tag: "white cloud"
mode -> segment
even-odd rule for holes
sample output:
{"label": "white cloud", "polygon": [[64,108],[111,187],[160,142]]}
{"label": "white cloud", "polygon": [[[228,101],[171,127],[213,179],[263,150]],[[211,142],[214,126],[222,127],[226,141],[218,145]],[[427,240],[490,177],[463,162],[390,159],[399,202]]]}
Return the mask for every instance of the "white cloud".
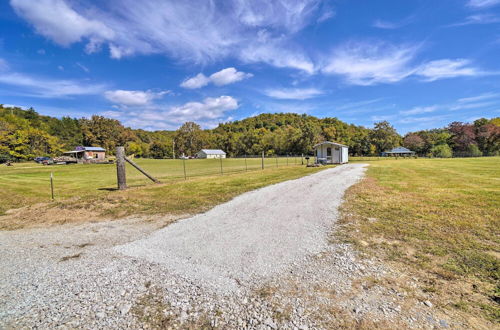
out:
{"label": "white cloud", "polygon": [[187,121],[195,121],[208,129],[215,126],[220,122],[226,121],[230,118],[227,114],[232,111],[237,109],[239,106],[238,100],[230,96],[221,96],[215,98],[209,97],[199,102],[198,101],[188,102],[182,105],[174,106],[168,106],[152,104],[147,107],[134,107],[120,108],[117,110],[111,110],[101,113],[114,118],[119,118],[125,125],[140,128],[153,130],[164,129],[172,130],[177,128],[183,123]]}
{"label": "white cloud", "polygon": [[304,100],[316,97],[323,94],[323,91],[313,88],[302,88],[304,89],[296,88],[284,88],[282,89],[269,89],[264,92],[267,96],[278,99]]}
{"label": "white cloud", "polygon": [[76,62],[76,66],[77,66],[87,73],[88,73],[91,71],[87,68],[89,67],[84,66],[84,65],[78,62]]}
{"label": "white cloud", "polygon": [[161,97],[169,92],[169,91],[156,92],[148,91],[121,90],[113,90],[111,91],[105,91],[104,96],[110,101],[121,105],[130,106],[142,106],[150,104],[150,102]]}
{"label": "white cloud", "polygon": [[181,122],[192,120],[197,120],[216,119],[221,117],[228,111],[237,109],[239,105],[237,100],[230,96],[221,96],[216,98],[209,97],[204,99],[203,102],[188,102],[181,106],[173,107],[168,113],[169,116],[174,117],[176,121]]}
{"label": "white cloud", "polygon": [[220,86],[234,83],[253,76],[254,75],[250,73],[246,73],[239,71],[232,67],[230,67],[214,73],[208,77],[201,73],[193,77],[187,79],[182,82],[180,86],[185,88],[194,89],[203,87],[211,83]]}
{"label": "white cloud", "polygon": [[253,76],[254,75],[250,73],[246,73],[239,71],[232,67],[230,67],[222,70],[211,75],[210,79],[215,85],[220,86],[234,83]]}
{"label": "white cloud", "polygon": [[200,72],[199,74],[191,78],[189,78],[183,81],[180,86],[185,88],[194,89],[203,87],[209,84],[210,83],[210,79]]}
{"label": "white cloud", "polygon": [[239,52],[248,45],[249,40],[257,40],[262,31],[266,31],[271,40],[279,40],[287,44],[291,36],[308,25],[333,14],[322,5],[325,0],[287,0],[273,1],[257,0],[251,1],[231,0],[220,2],[200,0],[184,1],[141,0],[123,0],[118,3],[104,1],[91,4],[87,2],[63,0],[10,0],[11,5],[17,13],[35,27],[38,33],[61,45],[67,46],[80,41],[86,41],[86,51],[90,53],[99,51],[105,43],[112,57],[117,59],[136,54],[165,54],[187,62],[204,63],[229,57],[263,62],[282,67],[289,66],[302,70],[305,64],[297,63],[307,56],[300,54],[285,54],[291,51],[300,52],[285,45],[281,55],[285,59],[275,59],[267,52],[259,51],[259,59],[253,59]]}
{"label": "white cloud", "polygon": [[415,74],[424,77],[426,81],[434,81],[440,79],[451,78],[463,76],[476,76],[485,74],[478,69],[474,67],[470,66],[471,62],[465,59],[445,59],[441,60],[437,60],[426,63],[419,67]]}
{"label": "white cloud", "polygon": [[18,15],[30,22],[38,33],[48,38],[61,45],[66,46],[79,41],[83,38],[93,38],[97,40],[108,40],[114,38],[114,32],[100,21],[84,17],[71,8],[64,0],[40,0],[36,1],[26,0],[11,0],[10,3]]}
{"label": "white cloud", "polygon": [[101,94],[106,87],[104,84],[94,84],[86,83],[74,80],[58,80],[47,78],[31,76],[21,73],[7,72],[5,73],[0,73],[0,84],[8,85],[12,86],[23,87],[19,94],[36,97],[49,98],[64,98],[69,96],[86,95],[94,95]]}
{"label": "white cloud", "polygon": [[500,0],[469,0],[467,4],[470,7],[478,9],[485,8],[493,6],[500,4]]}
{"label": "white cloud", "polygon": [[415,70],[410,66],[411,62],[415,56],[417,50],[417,46],[398,46],[377,42],[370,43],[366,42],[352,42],[343,45],[337,48],[326,62],[322,70],[326,74],[333,74],[343,76],[348,83],[355,85],[371,85],[379,83],[392,83],[397,82],[413,74]]}

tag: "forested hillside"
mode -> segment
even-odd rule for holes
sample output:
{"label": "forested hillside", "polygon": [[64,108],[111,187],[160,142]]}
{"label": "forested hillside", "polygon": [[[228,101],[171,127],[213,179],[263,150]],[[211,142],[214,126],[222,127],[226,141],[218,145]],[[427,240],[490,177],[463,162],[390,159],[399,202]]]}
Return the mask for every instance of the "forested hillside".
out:
{"label": "forested hillside", "polygon": [[313,144],[326,140],[333,141],[349,145],[351,155],[376,155],[385,150],[402,145],[416,151],[419,155],[436,157],[496,155],[500,155],[500,118],[488,119],[479,119],[472,123],[453,122],[446,128],[419,131],[400,136],[394,128],[386,121],[376,123],[372,129],[345,123],[335,118],[317,118],[313,116],[290,113],[264,114],[242,120],[221,124],[212,130],[203,130],[196,123],[187,122],[176,131],[148,131],[124,127],[118,120],[97,116],[78,119],[67,117],[57,118],[39,115],[34,109],[24,110],[0,105],[0,159],[27,160],[43,155],[53,156],[79,145],[102,146],[112,154],[116,146],[125,145],[128,153],[137,157],[166,158],[181,154],[192,155],[202,148],[221,148],[231,156],[256,155],[264,151],[267,155],[302,154],[311,154]]}

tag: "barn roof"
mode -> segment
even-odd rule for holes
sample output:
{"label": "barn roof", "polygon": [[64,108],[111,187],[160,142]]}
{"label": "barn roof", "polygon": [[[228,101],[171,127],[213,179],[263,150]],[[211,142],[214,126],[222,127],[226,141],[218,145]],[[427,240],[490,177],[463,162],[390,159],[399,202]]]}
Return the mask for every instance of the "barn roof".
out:
{"label": "barn roof", "polygon": [[85,151],[105,151],[105,149],[101,147],[83,147]]}
{"label": "barn roof", "polygon": [[313,146],[313,148],[315,148],[322,145],[326,144],[340,146],[345,147],[349,147],[346,145],[342,144],[328,141],[324,141],[324,142],[319,143]]}
{"label": "barn roof", "polygon": [[201,152],[203,152],[208,155],[223,155],[227,154],[222,150],[218,149],[202,149]]}
{"label": "barn roof", "polygon": [[384,152],[386,153],[414,153],[414,152],[404,147],[396,147],[389,151]]}

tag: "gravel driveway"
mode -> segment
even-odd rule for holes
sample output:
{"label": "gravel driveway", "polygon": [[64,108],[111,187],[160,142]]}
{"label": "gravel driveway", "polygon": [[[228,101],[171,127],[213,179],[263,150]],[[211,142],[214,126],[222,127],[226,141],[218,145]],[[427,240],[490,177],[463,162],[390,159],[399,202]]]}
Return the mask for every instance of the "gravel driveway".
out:
{"label": "gravel driveway", "polygon": [[154,233],[147,238],[116,248],[116,250],[127,255],[162,264],[184,277],[211,285],[221,291],[236,290],[242,287],[242,283],[260,281],[283,272],[288,266],[301,261],[307,256],[323,251],[327,244],[327,235],[337,217],[337,211],[345,191],[363,175],[364,164],[351,164],[325,170],[313,175],[273,185],[243,194],[224,204],[220,205],[205,213],[178,222]]}
{"label": "gravel driveway", "polygon": [[[152,219],[128,218],[114,221],[0,232],[0,328],[38,328],[42,329],[65,328],[103,329],[118,328],[162,328],[293,329],[328,328],[363,322],[389,322],[390,327],[413,326],[431,328],[440,324],[428,307],[408,300],[405,293],[392,288],[365,283],[367,278],[381,282],[386,276],[401,277],[376,261],[361,259],[349,245],[327,241],[328,233],[335,229],[338,209],[345,191],[363,175],[364,164],[348,164],[325,170],[306,177],[277,184],[244,194],[203,214],[184,219],[164,227],[176,218],[158,217]],[[413,285],[412,279],[406,279],[407,286]]]}

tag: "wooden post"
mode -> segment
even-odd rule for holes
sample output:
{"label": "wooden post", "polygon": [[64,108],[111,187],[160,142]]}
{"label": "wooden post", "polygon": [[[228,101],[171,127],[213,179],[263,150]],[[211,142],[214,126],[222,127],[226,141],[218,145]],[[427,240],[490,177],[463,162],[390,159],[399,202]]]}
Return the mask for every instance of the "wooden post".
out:
{"label": "wooden post", "polygon": [[288,162],[288,152],[286,155],[286,165],[288,166],[289,165]]}
{"label": "wooden post", "polygon": [[125,151],[123,146],[121,146],[116,148],[116,155],[117,175],[118,189],[123,190],[127,188],[126,182],[126,178],[125,157]]}
{"label": "wooden post", "polygon": [[144,170],[136,164],[136,163],[129,159],[125,157],[125,161],[127,162],[151,180],[156,183],[161,183],[161,182],[149,174]]}
{"label": "wooden post", "polygon": [[222,160],[222,156],[221,155],[219,156],[220,160],[220,172],[222,176],[223,174],[223,167]]}
{"label": "wooden post", "polygon": [[246,153],[244,157],[246,158],[244,158],[245,160],[245,167],[246,171],[248,171],[247,160]]}
{"label": "wooden post", "polygon": [[51,171],[50,177],[51,193],[51,198],[53,202],[54,199],[54,194],[53,179],[53,174]]}
{"label": "wooden post", "polygon": [[262,151],[262,163],[261,161],[262,165],[261,163],[262,167],[262,170],[264,170],[264,151]]}
{"label": "wooden post", "polygon": [[278,157],[279,156],[275,155],[276,165],[277,168],[278,166]]}
{"label": "wooden post", "polygon": [[187,180],[186,169],[185,162],[185,158],[183,158],[183,166],[184,176],[185,180]]}
{"label": "wooden post", "polygon": [[173,159],[175,159],[175,140],[171,141],[173,142]]}
{"label": "wooden post", "polygon": [[301,165],[304,165],[303,156],[303,152],[301,155]]}

